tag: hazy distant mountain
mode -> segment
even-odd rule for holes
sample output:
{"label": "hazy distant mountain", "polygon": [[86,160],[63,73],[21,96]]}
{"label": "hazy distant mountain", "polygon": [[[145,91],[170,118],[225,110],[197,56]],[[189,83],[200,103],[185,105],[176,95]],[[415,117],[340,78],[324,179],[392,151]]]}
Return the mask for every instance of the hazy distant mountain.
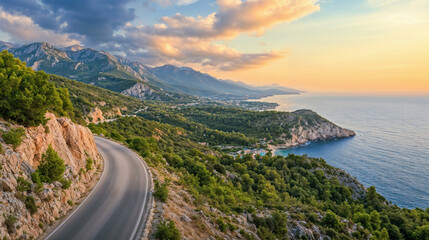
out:
{"label": "hazy distant mountain", "polygon": [[0,41],[0,51],[7,50],[11,48],[16,47],[17,45],[12,43]]}
{"label": "hazy distant mountain", "polygon": [[62,48],[57,48],[45,42],[39,42],[23,45],[19,45],[0,41],[0,50],[6,49],[35,70],[43,70],[48,73],[58,75],[137,97],[144,99],[159,99],[159,95],[173,96],[171,93],[185,94],[202,97],[208,97],[216,99],[239,99],[256,98],[273,95],[299,93],[299,91],[277,86],[252,87],[244,83],[218,79],[207,74],[202,73],[188,67],[179,67],[168,65],[153,68],[139,62],[133,61],[104,52],[78,45]]}
{"label": "hazy distant mountain", "polygon": [[282,89],[277,87],[273,88],[267,87],[259,88],[250,86],[246,84],[229,80],[222,80],[200,72],[188,67],[178,67],[170,65],[165,65],[161,67],[152,68],[151,72],[163,82],[184,93],[203,97],[236,99],[249,98],[256,98],[270,95],[285,94],[295,94],[301,91],[286,88]]}

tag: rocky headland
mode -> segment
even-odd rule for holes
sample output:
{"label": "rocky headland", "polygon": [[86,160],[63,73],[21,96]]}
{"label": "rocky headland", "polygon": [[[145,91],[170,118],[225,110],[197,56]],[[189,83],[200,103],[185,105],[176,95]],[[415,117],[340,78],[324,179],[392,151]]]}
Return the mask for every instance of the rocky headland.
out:
{"label": "rocky headland", "polygon": [[292,113],[300,115],[304,117],[300,119],[299,124],[297,124],[288,130],[290,131],[281,135],[277,140],[281,142],[280,144],[269,144],[269,148],[274,151],[278,149],[286,149],[306,144],[311,142],[316,141],[347,138],[355,136],[356,134],[354,131],[340,127],[324,118],[321,117],[316,113],[310,110],[298,110]]}

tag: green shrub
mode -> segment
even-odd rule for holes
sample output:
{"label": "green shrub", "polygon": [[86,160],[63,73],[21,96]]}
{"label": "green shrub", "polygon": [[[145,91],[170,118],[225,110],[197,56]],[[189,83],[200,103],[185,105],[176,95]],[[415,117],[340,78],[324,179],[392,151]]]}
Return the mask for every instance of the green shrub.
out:
{"label": "green shrub", "polygon": [[60,158],[53,148],[49,146],[45,154],[42,155],[42,159],[41,163],[38,168],[37,171],[39,174],[41,181],[42,182],[51,183],[56,181],[60,181],[63,177],[65,170],[64,160]]}
{"label": "green shrub", "polygon": [[7,230],[9,234],[14,233],[16,230],[15,224],[17,220],[15,216],[13,215],[7,215],[9,216],[5,217],[5,223]]}
{"label": "green shrub", "polygon": [[62,185],[62,188],[65,189],[66,189],[70,188],[71,184],[71,180],[68,180],[64,178],[63,178],[59,181]]}
{"label": "green shrub", "polygon": [[89,171],[93,169],[93,163],[94,163],[92,159],[93,158],[87,158],[86,161],[86,170]]}
{"label": "green shrub", "polygon": [[0,154],[4,154],[5,152],[3,145],[0,144]]}
{"label": "green shrub", "polygon": [[31,183],[23,178],[24,177],[18,177],[17,182],[18,184],[16,190],[20,192],[31,192]]}
{"label": "green shrub", "polygon": [[31,174],[31,178],[34,184],[35,183],[36,185],[35,190],[37,191],[35,192],[40,192],[43,188],[43,184],[40,177],[39,172],[36,171]]}
{"label": "green shrub", "polygon": [[234,231],[238,229],[239,228],[235,225],[231,223],[226,224],[228,225],[228,228],[230,231]]}
{"label": "green shrub", "polygon": [[219,228],[221,232],[225,232],[227,230],[228,226],[223,220],[224,219],[219,218],[216,220],[216,224],[217,223]]}
{"label": "green shrub", "polygon": [[218,172],[222,174],[225,174],[226,172],[226,170],[224,166],[220,164],[215,164],[214,167],[214,169]]}
{"label": "green shrub", "polygon": [[336,230],[340,229],[340,222],[336,214],[334,213],[330,210],[329,209],[326,213],[326,214],[322,220],[322,224],[328,227],[332,228]]}
{"label": "green shrub", "polygon": [[168,190],[167,185],[168,187],[168,182],[167,182],[160,184],[159,181],[155,181],[155,186],[153,196],[160,201],[165,202],[167,201],[168,197]]}
{"label": "green shrub", "polygon": [[157,226],[157,228],[155,234],[155,238],[161,240],[179,240],[181,239],[181,235],[179,231],[176,227],[173,221],[161,221]]}
{"label": "green shrub", "polygon": [[33,197],[31,196],[25,196],[24,198],[24,202],[26,207],[30,212],[32,214],[38,211],[36,210],[38,209],[36,205],[35,206],[35,201]]}
{"label": "green shrub", "polygon": [[71,206],[73,206],[73,202],[71,200],[67,200],[67,203]]}
{"label": "green shrub", "polygon": [[428,240],[429,238],[429,224],[418,227],[417,229],[413,234],[413,235],[415,239]]}
{"label": "green shrub", "polygon": [[10,144],[15,148],[21,145],[23,136],[25,135],[25,129],[23,128],[15,128],[17,129],[12,129],[9,131],[2,134],[2,137],[6,144]]}
{"label": "green shrub", "polygon": [[47,134],[51,133],[50,132],[50,130],[49,126],[45,125],[44,127],[46,135]]}

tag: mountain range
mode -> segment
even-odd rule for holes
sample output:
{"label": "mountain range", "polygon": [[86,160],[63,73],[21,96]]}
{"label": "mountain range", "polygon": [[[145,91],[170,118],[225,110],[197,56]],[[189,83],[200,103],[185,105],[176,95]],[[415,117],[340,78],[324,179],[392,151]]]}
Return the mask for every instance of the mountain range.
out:
{"label": "mountain range", "polygon": [[0,51],[7,50],[35,70],[42,70],[50,74],[54,74],[97,86],[143,99],[161,99],[167,96],[189,95],[220,100],[231,100],[255,98],[259,98],[273,95],[296,94],[301,93],[301,91],[276,85],[256,87],[240,82],[219,79],[188,67],[179,67],[171,65],[166,65],[159,67],[151,67],[142,63],[110,54],[110,53],[76,45],[64,48],[58,48],[46,42],[38,42],[22,45],[0,41]]}

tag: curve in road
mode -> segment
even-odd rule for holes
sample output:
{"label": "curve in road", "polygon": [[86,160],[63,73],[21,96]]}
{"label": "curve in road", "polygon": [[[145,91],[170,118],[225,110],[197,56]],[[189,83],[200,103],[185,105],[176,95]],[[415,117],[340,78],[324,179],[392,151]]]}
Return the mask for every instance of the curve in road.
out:
{"label": "curve in road", "polygon": [[119,240],[124,239],[129,240],[139,239],[151,208],[152,200],[151,192],[152,186],[152,181],[148,168],[137,155],[129,149],[119,144],[99,137],[95,137],[95,141],[98,149],[104,159],[104,170],[99,181],[87,198],[51,233],[45,238],[51,240],[70,240],[75,239],[84,240],[88,239]]}

